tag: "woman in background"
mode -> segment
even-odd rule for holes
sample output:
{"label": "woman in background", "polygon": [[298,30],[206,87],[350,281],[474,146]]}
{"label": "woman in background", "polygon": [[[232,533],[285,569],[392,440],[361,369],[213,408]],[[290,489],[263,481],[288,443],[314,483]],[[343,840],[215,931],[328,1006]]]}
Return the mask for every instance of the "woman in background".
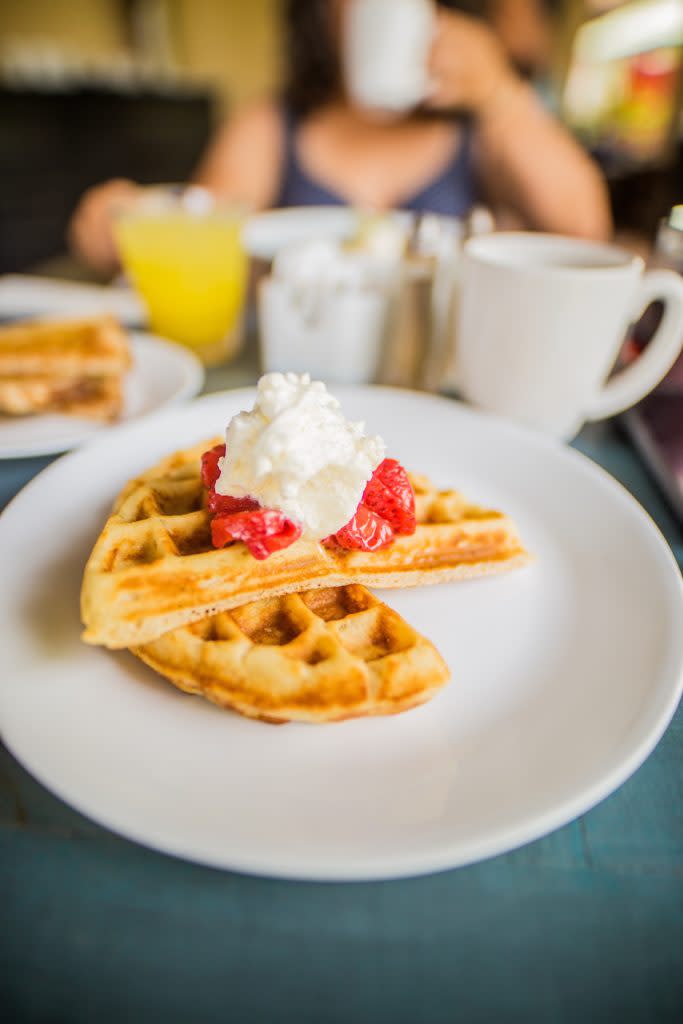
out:
{"label": "woman in background", "polygon": [[[344,87],[341,55],[344,39],[344,21],[350,0],[288,0],[286,7],[286,79],[281,98],[252,103],[229,120],[209,146],[194,177],[219,197],[243,203],[256,210],[276,206],[341,203],[379,210],[398,208],[462,216],[478,201],[489,205],[503,224],[604,240],[611,229],[606,189],[599,170],[566,130],[542,108],[531,87],[518,75],[495,33],[486,23],[440,2],[435,36],[429,58],[429,73],[434,86],[426,102],[417,110],[402,116],[379,115],[351,103]],[[70,238],[77,255],[104,273],[117,265],[111,229],[111,208],[134,197],[136,185],[119,179],[94,188],[84,195],[71,222]]]}

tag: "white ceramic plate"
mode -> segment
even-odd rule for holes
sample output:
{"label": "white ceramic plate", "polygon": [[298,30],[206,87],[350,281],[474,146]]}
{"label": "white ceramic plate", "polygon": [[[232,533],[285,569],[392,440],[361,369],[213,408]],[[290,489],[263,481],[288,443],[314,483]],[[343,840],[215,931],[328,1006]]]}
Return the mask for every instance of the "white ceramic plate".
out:
{"label": "white ceramic plate", "polygon": [[343,239],[352,234],[357,222],[357,213],[353,208],[342,206],[312,206],[268,210],[251,216],[247,220],[243,230],[243,244],[251,256],[268,261],[273,259],[278,250],[291,244],[321,237]]}
{"label": "white ceramic plate", "polygon": [[[161,408],[195,396],[201,388],[204,380],[204,369],[197,357],[190,351],[179,345],[152,335],[135,332],[130,334],[134,365],[125,377],[123,410],[119,423],[145,416]],[[47,415],[20,417],[0,417],[0,459],[50,454],[69,450],[109,430],[111,425],[71,416],[51,414]]]}
{"label": "white ceramic plate", "polygon": [[9,274],[0,276],[0,317],[6,319],[30,316],[88,316],[111,312],[122,324],[134,328],[145,322],[146,316],[143,305],[133,290],[125,285],[97,285],[33,275]]}
{"label": "white ceramic plate", "polygon": [[417,874],[462,864],[510,849],[560,826],[598,802],[627,778],[651,751],[672,716],[682,688],[683,600],[680,575],[665,541],[637,503],[605,473],[578,454],[524,430],[441,399],[382,389],[340,391],[345,412],[385,436],[390,453],[417,469],[513,515],[537,562],[522,572],[471,582],[384,593],[388,601],[437,644],[453,670],[453,681],[431,704],[397,717],[315,726],[255,723],[175,690],[129,654],[85,647],[79,640],[78,594],[83,565],[119,486],[165,453],[219,431],[228,417],[251,403],[251,391],[223,393],[121,429],[51,465],[18,496],[0,519],[0,641],[4,670],[0,679],[0,725],[7,746],[41,782],[84,813],[126,836],[161,850],[212,865],[271,875],[316,879],[365,879]]}
{"label": "white ceramic plate", "polygon": [[[255,214],[248,218],[243,231],[243,243],[250,256],[270,262],[280,249],[295,243],[321,238],[342,240],[348,238],[357,230],[359,211],[353,207],[341,206],[312,206],[275,209]],[[398,211],[390,215],[401,223],[410,219],[410,213]]]}

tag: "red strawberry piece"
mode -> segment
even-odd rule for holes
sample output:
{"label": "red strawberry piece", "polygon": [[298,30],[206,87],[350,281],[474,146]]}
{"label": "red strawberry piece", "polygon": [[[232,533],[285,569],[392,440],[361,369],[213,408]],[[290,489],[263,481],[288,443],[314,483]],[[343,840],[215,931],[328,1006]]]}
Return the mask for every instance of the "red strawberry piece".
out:
{"label": "red strawberry piece", "polygon": [[257,510],[260,506],[256,500],[246,497],[236,497],[228,495],[219,495],[213,488],[209,490],[207,503],[209,512],[214,516],[224,516],[239,512]]}
{"label": "red strawberry piece", "polygon": [[213,546],[222,547],[234,540],[240,540],[244,542],[255,559],[263,560],[276,551],[287,547],[301,536],[301,526],[288,518],[279,510],[261,508],[255,511],[244,511],[216,517],[211,522]]}
{"label": "red strawberry piece", "polygon": [[208,491],[208,499],[207,504],[210,514],[216,516],[222,516],[244,511],[249,511],[259,508],[259,504],[256,500],[246,497],[238,497],[216,494],[215,485],[220,473],[218,462],[225,453],[225,444],[216,446],[203,454],[201,462],[201,473],[204,484]]}
{"label": "red strawberry piece", "polygon": [[220,474],[220,470],[218,466],[218,462],[225,454],[225,444],[220,444],[205,452],[201,458],[201,474],[204,485],[209,490],[213,489]]}
{"label": "red strawberry piece", "polygon": [[411,534],[415,532],[416,525],[414,493],[407,474],[399,462],[393,459],[384,459],[375,470],[364,491],[362,502],[383,518],[387,520],[396,534]]}
{"label": "red strawberry piece", "polygon": [[390,524],[374,511],[361,503],[350,521],[339,531],[335,535],[336,542],[343,548],[373,551],[388,545],[393,540],[394,534]]}

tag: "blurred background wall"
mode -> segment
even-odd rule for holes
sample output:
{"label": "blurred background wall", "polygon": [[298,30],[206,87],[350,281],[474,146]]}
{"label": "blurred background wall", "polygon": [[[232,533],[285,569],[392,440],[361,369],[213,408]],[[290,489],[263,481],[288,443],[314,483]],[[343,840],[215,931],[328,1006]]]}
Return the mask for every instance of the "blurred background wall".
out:
{"label": "blurred background wall", "polygon": [[5,65],[28,73],[42,64],[58,73],[60,60],[67,75],[70,68],[86,67],[91,73],[121,75],[134,59],[147,68],[150,76],[154,71],[210,86],[215,92],[220,109],[272,90],[279,78],[279,0],[85,0],[2,0],[0,7],[0,57]]}
{"label": "blurred background wall", "polygon": [[65,227],[78,198],[87,187],[111,177],[128,177],[143,182],[184,180],[190,175],[215,123],[237,104],[273,90],[279,77],[279,0],[0,0],[0,271],[31,269],[64,248]]}
{"label": "blurred background wall", "polygon": [[112,54],[121,50],[125,44],[125,36],[119,0],[88,0],[78,7],[72,0],[4,0],[0,7],[0,41],[3,46],[15,41],[44,40],[78,50],[90,55]]}
{"label": "blurred background wall", "polygon": [[279,79],[279,0],[165,0],[171,7],[179,63],[182,69],[191,76],[212,81],[224,107],[229,102],[238,102],[272,91]]}

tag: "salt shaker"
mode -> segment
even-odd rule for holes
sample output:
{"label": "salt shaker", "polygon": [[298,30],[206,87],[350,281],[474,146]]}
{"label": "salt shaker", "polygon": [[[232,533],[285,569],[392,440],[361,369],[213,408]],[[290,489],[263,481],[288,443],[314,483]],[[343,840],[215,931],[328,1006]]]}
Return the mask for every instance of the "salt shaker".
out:
{"label": "salt shaker", "polygon": [[467,220],[427,213],[415,216],[396,288],[379,375],[379,383],[435,391],[454,388],[457,310],[459,298],[462,249],[466,237],[492,230],[494,221],[488,211],[478,207]]}

